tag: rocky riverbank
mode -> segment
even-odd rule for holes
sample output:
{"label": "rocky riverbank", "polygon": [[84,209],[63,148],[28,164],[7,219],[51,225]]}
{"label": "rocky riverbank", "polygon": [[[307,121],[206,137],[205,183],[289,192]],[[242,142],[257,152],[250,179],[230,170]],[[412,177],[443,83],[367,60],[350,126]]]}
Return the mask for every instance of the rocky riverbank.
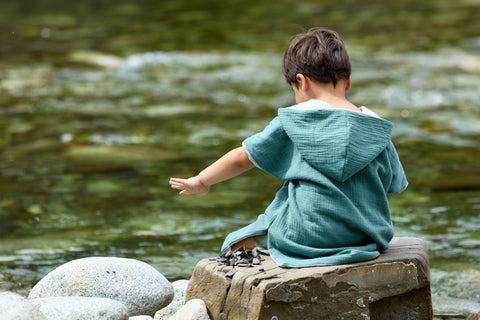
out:
{"label": "rocky riverbank", "polygon": [[[151,266],[138,260],[112,257],[92,257],[71,261],[50,272],[34,286],[27,297],[8,291],[0,292],[0,319],[5,320],[82,320],[86,319],[100,320],[210,320],[205,303],[197,298],[184,303],[189,280],[179,280],[171,283],[159,272]],[[471,270],[467,278],[434,271],[432,278],[432,284],[434,319],[457,319],[480,320],[479,288],[480,272]],[[457,298],[450,297],[446,294],[445,287],[455,290]]]}
{"label": "rocky riverbank", "polygon": [[[181,281],[172,284],[159,272],[151,266],[138,260],[112,257],[92,257],[75,260],[62,265],[49,273],[34,286],[27,297],[11,292],[0,292],[0,319],[5,320],[115,320],[149,320],[159,310],[165,310],[155,319],[209,319],[205,305],[202,301],[192,301],[184,306],[184,299],[187,281]],[[204,317],[198,317],[203,312]]]}

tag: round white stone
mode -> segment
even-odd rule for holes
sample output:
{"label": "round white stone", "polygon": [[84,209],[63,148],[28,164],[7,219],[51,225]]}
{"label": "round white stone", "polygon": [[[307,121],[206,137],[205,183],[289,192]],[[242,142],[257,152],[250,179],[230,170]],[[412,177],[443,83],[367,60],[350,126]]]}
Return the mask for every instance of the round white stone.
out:
{"label": "round white stone", "polygon": [[26,298],[22,296],[12,292],[5,291],[0,293],[0,319],[5,320],[44,320],[46,319]]}
{"label": "round white stone", "polygon": [[45,298],[29,299],[29,302],[47,318],[45,319],[66,320],[82,320],[86,319],[93,320],[113,320],[128,319],[128,311],[125,305],[118,301],[106,298],[84,297],[75,297],[51,297]]}
{"label": "round white stone", "polygon": [[187,302],[183,307],[172,316],[169,320],[211,320],[208,313],[206,306],[203,300],[199,299],[192,299]]}
{"label": "round white stone", "polygon": [[133,259],[110,257],[91,257],[72,261],[60,266],[48,274],[33,287],[29,295],[29,299],[58,296],[76,296],[109,298],[123,303],[127,308],[130,315],[153,315],[156,311],[161,309],[172,301],[174,293],[172,285],[164,276],[149,264]]}
{"label": "round white stone", "polygon": [[173,289],[175,294],[173,301],[169,305],[162,309],[156,312],[155,315],[154,320],[167,320],[180,309],[184,306],[187,287],[188,285],[188,280],[179,280],[172,282]]}

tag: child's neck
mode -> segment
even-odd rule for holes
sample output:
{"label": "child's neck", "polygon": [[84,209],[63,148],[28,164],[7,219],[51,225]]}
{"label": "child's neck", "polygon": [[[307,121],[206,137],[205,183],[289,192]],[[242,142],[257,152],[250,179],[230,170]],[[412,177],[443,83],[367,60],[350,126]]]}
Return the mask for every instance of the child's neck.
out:
{"label": "child's neck", "polygon": [[345,81],[340,81],[334,86],[332,82],[327,84],[319,83],[312,83],[311,88],[311,98],[321,100],[327,103],[334,108],[338,108],[347,109],[355,111],[361,111],[360,109],[346,99],[345,94],[349,85],[346,84]]}

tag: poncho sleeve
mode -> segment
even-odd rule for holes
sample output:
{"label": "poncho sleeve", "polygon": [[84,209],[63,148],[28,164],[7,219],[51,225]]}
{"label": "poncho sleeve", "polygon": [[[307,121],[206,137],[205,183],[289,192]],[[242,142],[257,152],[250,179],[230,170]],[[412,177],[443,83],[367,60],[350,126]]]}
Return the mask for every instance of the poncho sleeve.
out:
{"label": "poncho sleeve", "polygon": [[405,175],[404,170],[400,161],[398,155],[391,141],[390,144],[386,147],[390,149],[388,153],[389,155],[389,159],[392,172],[392,180],[389,189],[387,190],[388,194],[397,194],[403,191],[408,186],[408,182]]}
{"label": "poncho sleeve", "polygon": [[258,167],[266,172],[271,174],[281,179],[285,179],[285,175],[290,166],[290,160],[294,150],[293,144],[285,132],[278,117],[275,117],[264,130],[250,137],[243,141],[243,147],[252,162]]}

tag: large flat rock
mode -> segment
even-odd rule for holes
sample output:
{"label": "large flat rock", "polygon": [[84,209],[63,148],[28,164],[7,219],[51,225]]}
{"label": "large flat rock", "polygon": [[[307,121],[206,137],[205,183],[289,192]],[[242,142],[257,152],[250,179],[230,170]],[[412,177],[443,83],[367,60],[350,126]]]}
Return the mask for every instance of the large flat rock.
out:
{"label": "large flat rock", "polygon": [[196,266],[187,288],[186,301],[196,298],[202,299],[205,303],[212,319],[246,320],[261,319],[303,319],[333,319],[356,320],[360,319],[381,320],[388,319],[397,320],[413,320],[433,319],[430,288],[429,265],[425,244],[420,238],[393,238],[388,250],[381,254],[377,259],[355,264],[300,268],[281,268],[268,256],[264,256],[265,260],[261,265],[253,268],[240,267],[231,279],[224,275],[233,268],[228,266],[219,266],[216,261],[202,260]]}

